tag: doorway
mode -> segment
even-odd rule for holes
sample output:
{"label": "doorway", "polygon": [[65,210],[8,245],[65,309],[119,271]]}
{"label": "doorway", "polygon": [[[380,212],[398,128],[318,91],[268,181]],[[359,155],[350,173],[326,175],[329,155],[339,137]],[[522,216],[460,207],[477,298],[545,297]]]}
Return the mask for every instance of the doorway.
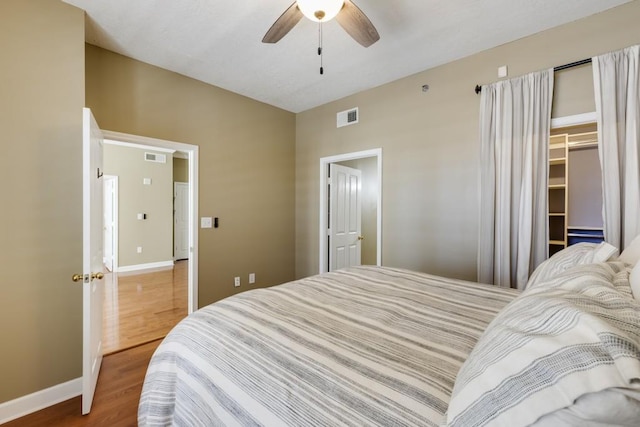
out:
{"label": "doorway", "polygon": [[[329,263],[330,239],[329,200],[330,195],[329,184],[329,170],[331,164],[338,164],[362,170],[365,168],[370,172],[363,176],[361,194],[367,195],[369,202],[363,202],[362,216],[364,241],[367,245],[366,251],[371,252],[371,256],[363,259],[365,263],[381,265],[382,261],[382,232],[381,228],[382,220],[382,148],[350,153],[320,158],[320,185],[319,240],[319,273],[330,271]],[[372,167],[363,166],[370,160]],[[371,223],[370,228],[365,227],[365,223]],[[368,209],[365,205],[369,205]]]}
{"label": "doorway", "polygon": [[198,146],[176,142],[110,131],[103,131],[104,139],[135,148],[150,148],[163,151],[180,152],[183,158],[187,159],[188,165],[188,190],[187,194],[188,202],[187,228],[188,232],[187,243],[188,252],[187,283],[187,305],[189,314],[198,309],[198,236],[197,232],[198,202]]}

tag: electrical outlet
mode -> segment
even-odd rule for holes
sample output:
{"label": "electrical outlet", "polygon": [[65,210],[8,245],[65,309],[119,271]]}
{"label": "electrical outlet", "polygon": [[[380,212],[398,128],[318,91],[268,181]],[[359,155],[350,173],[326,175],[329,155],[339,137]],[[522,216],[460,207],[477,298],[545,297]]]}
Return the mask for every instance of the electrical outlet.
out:
{"label": "electrical outlet", "polygon": [[141,253],[143,252],[143,248],[140,246],[138,246],[137,249],[137,253]]}
{"label": "electrical outlet", "polygon": [[235,287],[239,287],[241,282],[240,281],[240,277],[235,277],[234,280],[234,285]]}
{"label": "electrical outlet", "polygon": [[255,273],[251,273],[250,272],[249,277],[248,281],[250,285],[251,284],[255,283]]}

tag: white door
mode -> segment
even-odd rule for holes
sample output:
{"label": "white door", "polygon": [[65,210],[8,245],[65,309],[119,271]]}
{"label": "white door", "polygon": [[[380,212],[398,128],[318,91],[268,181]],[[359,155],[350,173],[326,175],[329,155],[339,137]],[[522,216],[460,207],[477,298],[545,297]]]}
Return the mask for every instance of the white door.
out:
{"label": "white door", "polygon": [[363,238],[361,234],[361,171],[359,170],[332,163],[330,167],[329,216],[329,248],[330,252],[329,261],[329,271],[333,271],[338,269],[361,264],[361,242]]}
{"label": "white door", "polygon": [[103,207],[104,211],[104,216],[103,223],[104,231],[103,235],[104,249],[103,261],[106,268],[110,271],[114,271],[115,257],[115,240],[116,236],[115,227],[115,216],[117,176],[104,176],[104,203]]}
{"label": "white door", "polygon": [[103,140],[102,133],[89,109],[83,108],[83,115],[83,375],[82,413],[86,415],[90,411],[102,360],[102,324],[103,282],[102,278],[103,224],[103,186],[102,182],[103,166]]}
{"label": "white door", "polygon": [[174,260],[189,259],[189,183],[174,182]]}

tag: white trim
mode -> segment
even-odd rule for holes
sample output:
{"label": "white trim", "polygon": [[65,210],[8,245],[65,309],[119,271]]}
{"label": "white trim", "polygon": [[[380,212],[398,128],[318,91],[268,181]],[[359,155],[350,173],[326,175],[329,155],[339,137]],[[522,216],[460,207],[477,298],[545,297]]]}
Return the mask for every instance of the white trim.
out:
{"label": "white trim", "polygon": [[166,140],[159,139],[104,130],[103,131],[104,138],[110,142],[122,143],[154,149],[164,148],[171,152],[184,152],[188,156],[190,209],[189,242],[190,249],[188,279],[188,313],[190,314],[198,308],[198,208],[199,204],[198,195],[198,177],[199,147],[195,145]]}
{"label": "white trim", "polygon": [[13,420],[78,396],[82,394],[82,378],[80,377],[25,396],[9,401],[0,404],[0,425]]}
{"label": "white trim", "polygon": [[575,126],[580,125],[593,123],[597,122],[596,112],[588,112],[590,113],[585,113],[569,116],[555,118],[551,120],[551,128],[553,129],[571,126]]}
{"label": "white trim", "polygon": [[328,251],[327,234],[328,226],[326,213],[328,208],[327,197],[327,169],[329,164],[333,163],[372,157],[377,157],[377,175],[378,183],[377,206],[377,257],[376,261],[378,266],[382,265],[382,148],[368,150],[337,155],[320,158],[320,168],[319,231],[319,273],[327,272]]}
{"label": "white trim", "polygon": [[167,140],[160,139],[111,131],[107,130],[103,130],[103,133],[105,140],[109,140],[109,143],[116,144],[121,143],[125,145],[138,145],[138,148],[151,148],[160,151],[164,151],[172,153],[176,151],[183,151],[187,152],[198,147],[193,145]]}
{"label": "white trim", "polygon": [[147,145],[140,144],[134,143],[129,143],[115,140],[111,140],[105,139],[103,143],[110,145],[121,146],[146,150],[152,150],[158,152],[173,154],[176,150],[164,148],[156,147],[151,147]]}
{"label": "white trim", "polygon": [[198,219],[199,199],[198,195],[199,157],[198,146],[191,146],[192,150],[182,150],[187,152],[189,156],[188,167],[189,167],[190,211],[190,237],[189,235],[190,249],[188,279],[188,312],[189,314],[198,309],[198,228]]}
{"label": "white trim", "polygon": [[174,266],[174,260],[169,260],[165,261],[149,263],[133,265],[126,266],[122,266],[118,268],[118,273],[137,271],[144,270],[161,268],[172,267]]}

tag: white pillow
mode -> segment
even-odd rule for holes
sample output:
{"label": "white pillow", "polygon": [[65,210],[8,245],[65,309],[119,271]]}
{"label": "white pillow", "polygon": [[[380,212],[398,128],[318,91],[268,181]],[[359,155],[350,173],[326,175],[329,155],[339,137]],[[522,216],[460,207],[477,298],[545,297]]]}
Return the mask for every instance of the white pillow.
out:
{"label": "white pillow", "polygon": [[542,417],[530,427],[584,426],[595,427],[620,426],[637,426],[640,419],[640,390],[617,388],[611,388],[598,392],[585,394],[577,399],[573,405],[548,414]]}
{"label": "white pillow", "polygon": [[631,290],[633,295],[636,300],[640,301],[640,263],[636,263],[629,276],[629,281],[631,286]]}
{"label": "white pillow", "polygon": [[635,266],[640,258],[640,235],[638,235],[632,241],[622,252],[619,257],[618,260]]}
{"label": "white pillow", "polygon": [[540,264],[529,278],[526,289],[528,289],[555,277],[560,273],[575,266],[580,265],[605,262],[617,256],[620,251],[612,245],[605,242],[598,243],[582,242],[570,246],[556,253],[551,257]]}

